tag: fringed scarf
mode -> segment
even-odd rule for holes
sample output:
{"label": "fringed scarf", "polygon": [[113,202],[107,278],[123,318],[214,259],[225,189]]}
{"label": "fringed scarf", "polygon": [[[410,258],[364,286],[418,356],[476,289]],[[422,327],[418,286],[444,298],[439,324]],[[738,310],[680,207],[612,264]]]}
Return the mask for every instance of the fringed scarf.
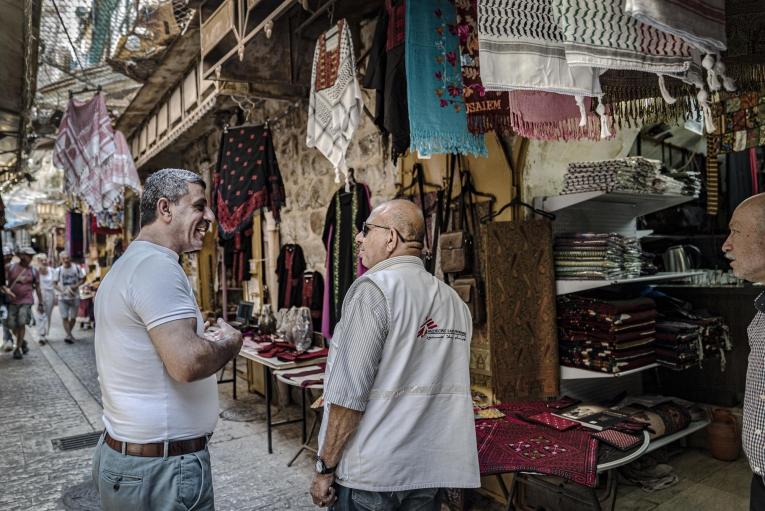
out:
{"label": "fringed scarf", "polygon": [[562,32],[567,63],[572,67],[585,66],[603,69],[624,69],[663,74],[685,73],[689,68],[692,59],[690,46],[682,40],[669,34],[664,33],[627,15],[623,8],[623,0],[553,0],[552,5],[555,18]]}
{"label": "fringed scarf", "polygon": [[552,7],[553,0],[481,0],[478,5],[478,24],[482,82],[487,90],[534,90],[581,96],[596,96],[600,94],[599,74],[590,67],[570,67],[566,60],[566,55],[563,43],[563,35],[553,16]]}
{"label": "fringed scarf", "polygon": [[[599,117],[596,113],[591,111],[591,98],[584,98],[584,103],[587,114],[586,123],[583,127],[580,122],[580,111],[574,98],[570,96],[538,91],[510,91],[509,96],[510,110],[512,118],[512,128],[514,132],[526,138],[540,140],[601,140],[601,122]],[[613,133],[613,118],[610,114],[606,114],[611,128],[610,132]]]}
{"label": "fringed scarf", "polygon": [[507,92],[496,92],[486,91],[482,83],[480,73],[478,32],[477,25],[477,0],[455,0],[457,15],[457,32],[460,44],[462,75],[464,86],[464,97],[468,123],[468,128],[471,133],[485,133],[496,129],[509,130],[511,123],[509,112],[509,100]]}
{"label": "fringed scarf", "polygon": [[605,100],[610,106],[616,125],[620,128],[624,126],[631,127],[638,127],[643,125],[680,119],[699,114],[699,107],[695,97],[693,87],[677,79],[667,77],[664,81],[667,93],[677,100],[673,103],[669,103],[664,100],[658,81],[654,75],[634,71],[614,70],[607,70],[600,78]]}
{"label": "fringed scarf", "polygon": [[471,154],[477,156],[487,156],[487,151],[483,137],[468,132],[459,51],[459,43],[456,34],[456,11],[451,0],[407,1],[405,23],[406,67],[411,145],[422,156],[443,153]]}

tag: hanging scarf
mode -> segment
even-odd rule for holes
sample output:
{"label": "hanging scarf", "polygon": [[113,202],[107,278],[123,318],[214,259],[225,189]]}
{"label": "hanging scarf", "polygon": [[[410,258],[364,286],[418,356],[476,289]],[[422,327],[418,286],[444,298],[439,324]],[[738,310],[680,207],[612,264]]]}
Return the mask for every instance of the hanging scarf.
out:
{"label": "hanging scarf", "polygon": [[459,53],[459,44],[456,35],[456,12],[451,0],[434,0],[429,1],[411,1],[406,3],[405,36],[406,66],[411,143],[411,147],[417,150],[421,156],[443,153],[471,154],[477,156],[488,156],[483,136],[471,134],[468,130]]}
{"label": "hanging scarf", "polygon": [[83,199],[93,211],[101,211],[101,177],[102,169],[106,168],[116,150],[114,134],[103,94],[97,93],[89,101],[70,100],[65,113],[60,123],[54,148],[53,163],[56,167],[63,169],[65,178],[64,191],[75,195]]}
{"label": "hanging scarf", "polygon": [[135,191],[138,196],[141,192],[141,184],[128,143],[121,131],[114,131],[115,152],[109,164],[105,167],[101,178],[102,182],[101,189],[101,205],[104,210],[115,212],[122,209],[124,196],[124,189],[128,187]]}
{"label": "hanging scarf", "polygon": [[217,190],[216,196],[218,220],[220,224],[222,237],[228,238],[249,224],[255,210],[265,207],[271,211],[277,221],[280,220],[280,209],[285,203],[285,192],[274,149],[270,129],[265,125],[244,127],[233,127],[223,134],[221,145],[219,174],[216,176]]}
{"label": "hanging scarf", "polygon": [[[596,113],[591,111],[591,98],[584,98],[584,103],[587,114],[587,121],[585,126],[580,126],[580,111],[574,98],[570,96],[538,91],[519,91],[509,92],[509,107],[512,117],[512,128],[515,133],[526,138],[540,140],[601,140],[601,122],[599,117]],[[607,113],[610,133],[614,133],[613,124],[613,117]]]}
{"label": "hanging scarf", "polygon": [[506,130],[510,127],[510,118],[508,114],[509,100],[507,93],[486,91],[482,83],[480,73],[478,32],[477,23],[477,0],[456,0],[455,4],[457,12],[457,31],[460,47],[462,75],[464,86],[463,92],[468,122],[468,128],[471,133],[485,133],[500,128]]}
{"label": "hanging scarf", "polygon": [[553,0],[552,4],[554,16],[562,32],[567,63],[571,66],[610,69],[626,69],[663,74],[684,73],[690,68],[691,58],[690,46],[682,40],[669,34],[664,33],[625,14],[622,4],[623,0]]}
{"label": "hanging scarf", "polygon": [[[320,36],[317,41],[313,61],[306,142],[308,147],[315,147],[331,162],[335,169],[335,181],[339,183],[341,174],[347,178],[347,167],[345,155],[358,124],[363,105],[361,90],[356,78],[355,63],[351,34],[346,22],[341,19],[336,26]],[[336,41],[333,47],[331,41]],[[335,34],[329,35],[333,30]]]}
{"label": "hanging scarf", "polygon": [[675,0],[671,1],[661,0],[626,0],[624,9],[625,13],[637,20],[660,31],[680,38],[692,46],[705,53],[718,53],[726,50],[725,13],[725,0]]}
{"label": "hanging scarf", "polygon": [[600,86],[597,73],[590,67],[570,67],[566,60],[562,33],[555,21],[552,10],[552,0],[481,0],[478,5],[478,24],[482,81],[487,90],[508,90],[519,89],[545,91],[578,96],[595,96],[600,94]]}

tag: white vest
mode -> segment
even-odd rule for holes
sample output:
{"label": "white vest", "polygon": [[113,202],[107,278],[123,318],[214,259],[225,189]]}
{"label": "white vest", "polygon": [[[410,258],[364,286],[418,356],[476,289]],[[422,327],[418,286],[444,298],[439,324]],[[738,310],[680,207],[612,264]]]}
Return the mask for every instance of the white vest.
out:
{"label": "white vest", "polygon": [[[480,486],[480,482],[469,372],[472,321],[467,307],[453,289],[427,272],[419,259],[412,257],[399,257],[393,265],[371,270],[358,280],[370,279],[383,291],[390,314],[388,335],[366,409],[357,430],[347,443],[337,470],[337,481],[344,486],[369,491],[399,491],[422,488],[471,488]],[[332,353],[326,371],[331,372]]]}

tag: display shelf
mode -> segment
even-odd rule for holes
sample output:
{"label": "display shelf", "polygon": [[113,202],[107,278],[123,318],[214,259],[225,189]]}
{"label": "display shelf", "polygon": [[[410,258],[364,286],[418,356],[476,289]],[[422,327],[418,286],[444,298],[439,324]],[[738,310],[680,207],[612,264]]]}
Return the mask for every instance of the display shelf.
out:
{"label": "display shelf", "polygon": [[654,275],[624,279],[586,280],[556,280],[556,294],[561,295],[616,285],[625,284],[655,282],[681,279],[704,273],[701,271],[691,271],[687,272],[661,272]]}
{"label": "display shelf", "polygon": [[607,378],[614,378],[627,376],[651,369],[658,367],[658,363],[653,363],[642,367],[616,373],[610,373],[566,366],[560,366],[560,380],[596,379]]}
{"label": "display shelf", "polygon": [[556,212],[579,205],[596,206],[608,208],[612,208],[617,205],[630,207],[630,215],[636,217],[645,215],[685,203],[694,200],[692,196],[665,194],[633,193],[627,192],[608,192],[596,191],[594,192],[584,192],[546,197],[542,198],[542,209],[549,212]]}
{"label": "display shelf", "polygon": [[710,424],[710,421],[706,420],[696,421],[690,423],[688,427],[673,434],[662,437],[654,441],[651,441],[645,452],[648,453],[665,446],[677,440],[685,437],[704,428]]}

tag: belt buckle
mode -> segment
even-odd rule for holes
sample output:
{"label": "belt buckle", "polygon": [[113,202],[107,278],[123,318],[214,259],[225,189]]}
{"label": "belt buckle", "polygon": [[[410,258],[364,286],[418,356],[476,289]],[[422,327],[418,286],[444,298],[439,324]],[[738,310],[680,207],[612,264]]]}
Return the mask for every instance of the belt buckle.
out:
{"label": "belt buckle", "polygon": [[126,451],[127,443],[123,441],[122,443],[121,441],[121,453],[122,455],[126,455]]}
{"label": "belt buckle", "polygon": [[163,459],[167,459],[169,454],[169,441],[167,440],[166,439],[163,443]]}

